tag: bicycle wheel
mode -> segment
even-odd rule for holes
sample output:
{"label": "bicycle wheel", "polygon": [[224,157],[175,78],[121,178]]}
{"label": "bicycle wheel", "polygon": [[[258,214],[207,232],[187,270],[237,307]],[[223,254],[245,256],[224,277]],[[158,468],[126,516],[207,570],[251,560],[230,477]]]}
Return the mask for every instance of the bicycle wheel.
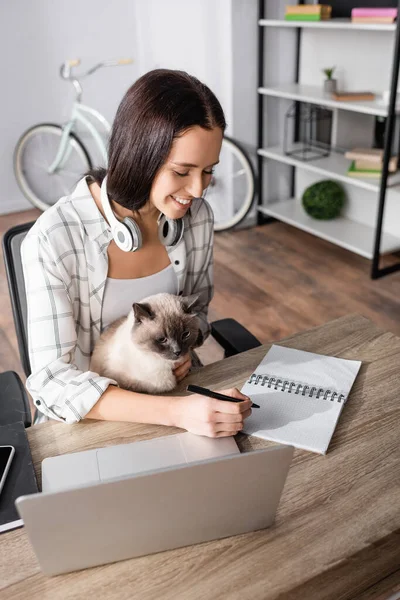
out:
{"label": "bicycle wheel", "polygon": [[59,168],[51,175],[48,171],[49,166],[53,163],[59,147],[63,130],[60,126],[52,124],[41,124],[31,128],[24,133],[17,144],[14,155],[14,171],[17,182],[24,196],[35,206],[43,211],[50,207],[62,197],[70,193],[77,182],[87,170],[91,168],[91,161],[85,148],[79,140],[73,133],[69,134],[66,150]]}
{"label": "bicycle wheel", "polygon": [[220,162],[215,168],[214,174],[205,196],[213,209],[215,222],[214,231],[223,231],[235,227],[246,217],[252,205],[255,192],[255,177],[253,167],[245,151],[239,144],[229,137],[224,137],[220,157]]}

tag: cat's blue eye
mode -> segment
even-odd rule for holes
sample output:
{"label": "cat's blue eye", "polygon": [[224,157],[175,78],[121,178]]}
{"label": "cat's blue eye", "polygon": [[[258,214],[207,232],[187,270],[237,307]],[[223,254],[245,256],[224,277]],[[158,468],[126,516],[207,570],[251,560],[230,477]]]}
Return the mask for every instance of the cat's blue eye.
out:
{"label": "cat's blue eye", "polygon": [[158,338],[157,341],[157,342],[161,344],[165,344],[168,341],[166,337],[160,337],[162,338]]}
{"label": "cat's blue eye", "polygon": [[188,331],[184,331],[186,332],[183,332],[181,337],[183,341],[184,340],[185,340],[189,338],[190,334],[190,332]]}

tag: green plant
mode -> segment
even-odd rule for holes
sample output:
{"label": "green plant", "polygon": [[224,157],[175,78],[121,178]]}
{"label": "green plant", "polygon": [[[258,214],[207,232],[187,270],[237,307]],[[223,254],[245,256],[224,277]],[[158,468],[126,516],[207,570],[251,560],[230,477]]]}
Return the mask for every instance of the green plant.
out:
{"label": "green plant", "polygon": [[323,220],[328,220],[338,217],[345,203],[346,197],[345,190],[340,184],[335,181],[329,180],[323,180],[312,185],[306,189],[302,197],[302,203],[305,210],[312,218]]}
{"label": "green plant", "polygon": [[323,69],[323,72],[326,76],[328,80],[331,80],[336,67],[331,67],[333,68],[329,68]]}

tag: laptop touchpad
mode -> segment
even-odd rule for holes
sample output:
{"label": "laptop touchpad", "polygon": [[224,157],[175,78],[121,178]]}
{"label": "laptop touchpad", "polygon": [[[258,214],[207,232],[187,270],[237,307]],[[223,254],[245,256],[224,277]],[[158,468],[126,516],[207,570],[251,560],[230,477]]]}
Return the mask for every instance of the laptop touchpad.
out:
{"label": "laptop touchpad", "polygon": [[97,449],[82,452],[70,453],[54,457],[45,458],[42,462],[42,491],[49,492],[54,492],[73,488],[77,486],[98,483],[100,479],[96,457]]}
{"label": "laptop touchpad", "polygon": [[175,465],[186,464],[185,456],[178,438],[176,435],[172,435],[130,444],[125,444],[117,446],[104,448],[97,450],[97,458],[101,482],[102,481],[108,480],[133,474]]}

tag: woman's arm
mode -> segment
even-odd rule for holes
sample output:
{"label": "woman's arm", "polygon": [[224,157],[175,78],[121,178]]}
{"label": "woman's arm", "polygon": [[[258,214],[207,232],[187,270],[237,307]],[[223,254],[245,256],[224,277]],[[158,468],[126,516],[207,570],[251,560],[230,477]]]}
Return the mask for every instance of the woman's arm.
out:
{"label": "woman's arm", "polygon": [[111,421],[120,421],[157,424],[182,428],[196,434],[211,437],[224,437],[234,435],[243,428],[243,422],[251,413],[251,400],[236,389],[223,390],[221,393],[242,399],[242,402],[236,403],[212,399],[196,394],[184,397],[155,396],[128,391],[110,385],[86,416],[86,418]]}

